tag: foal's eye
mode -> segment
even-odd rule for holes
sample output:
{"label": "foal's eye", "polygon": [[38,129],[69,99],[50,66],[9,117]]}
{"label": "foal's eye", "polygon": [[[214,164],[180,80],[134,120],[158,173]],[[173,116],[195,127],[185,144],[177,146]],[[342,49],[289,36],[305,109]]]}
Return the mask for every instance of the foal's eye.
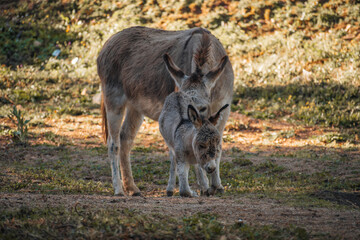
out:
{"label": "foal's eye", "polygon": [[204,107],[200,109],[200,112],[204,112],[208,109],[205,107]]}

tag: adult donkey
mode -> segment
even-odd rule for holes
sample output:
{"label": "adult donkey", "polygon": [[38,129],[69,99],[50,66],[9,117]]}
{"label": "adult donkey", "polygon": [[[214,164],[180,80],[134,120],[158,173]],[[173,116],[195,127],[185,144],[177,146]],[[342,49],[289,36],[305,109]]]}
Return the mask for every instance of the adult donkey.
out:
{"label": "adult donkey", "polygon": [[[102,110],[104,137],[108,147],[108,154],[111,166],[113,187],[116,195],[124,195],[124,191],[133,196],[140,195],[140,191],[136,186],[133,179],[129,154],[136,134],[143,121],[143,117],[146,116],[154,120],[158,120],[165,99],[168,95],[176,90],[176,85],[173,79],[179,80],[181,86],[186,86],[193,98],[202,101],[195,101],[195,107],[200,110],[200,114],[208,116],[216,111],[226,104],[230,104],[233,92],[233,81],[234,77],[232,67],[220,42],[207,30],[200,28],[195,28],[183,31],[167,31],[142,27],[131,27],[115,34],[105,43],[97,59],[98,74],[101,80],[102,88]],[[213,189],[223,192],[219,172],[219,167],[221,154],[218,156],[216,169],[211,175],[210,183]],[[223,117],[217,125],[218,131],[222,134],[230,109],[223,112]],[[163,57],[166,53],[168,57],[168,63],[164,63]],[[121,181],[119,169],[119,162],[123,181]],[[126,115],[124,121],[122,120],[126,110]],[[194,74],[201,77],[190,77]]]}

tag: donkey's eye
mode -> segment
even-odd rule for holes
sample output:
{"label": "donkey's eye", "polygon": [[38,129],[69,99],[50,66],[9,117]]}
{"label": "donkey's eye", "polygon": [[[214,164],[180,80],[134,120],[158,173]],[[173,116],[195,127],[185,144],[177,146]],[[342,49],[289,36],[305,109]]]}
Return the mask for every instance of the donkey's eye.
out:
{"label": "donkey's eye", "polygon": [[200,144],[199,147],[201,149],[205,149],[206,147],[206,145],[202,144]]}
{"label": "donkey's eye", "polygon": [[204,107],[200,109],[200,112],[204,112],[208,109],[205,107]]}

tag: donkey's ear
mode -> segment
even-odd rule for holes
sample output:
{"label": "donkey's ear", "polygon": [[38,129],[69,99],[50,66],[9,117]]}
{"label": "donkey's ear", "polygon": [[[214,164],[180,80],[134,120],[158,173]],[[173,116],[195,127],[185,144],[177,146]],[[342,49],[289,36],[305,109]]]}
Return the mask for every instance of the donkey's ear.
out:
{"label": "donkey's ear", "polygon": [[206,76],[206,82],[205,82],[207,86],[211,89],[214,87],[216,82],[219,77],[223,72],[225,68],[225,67],[228,62],[229,61],[228,56],[225,55],[220,61],[218,65],[207,73]]}
{"label": "donkey's ear", "polygon": [[216,125],[220,116],[221,112],[226,109],[229,105],[230,104],[227,104],[225,105],[214,115],[209,118],[209,121],[214,125]]}
{"label": "donkey's ear", "polygon": [[188,116],[189,120],[193,123],[196,128],[200,128],[202,124],[202,121],[198,112],[192,105],[188,105]]}
{"label": "donkey's ear", "polygon": [[166,65],[167,69],[171,76],[174,80],[177,87],[180,88],[181,88],[182,81],[185,76],[184,72],[173,62],[170,56],[167,53],[163,55],[163,58]]}

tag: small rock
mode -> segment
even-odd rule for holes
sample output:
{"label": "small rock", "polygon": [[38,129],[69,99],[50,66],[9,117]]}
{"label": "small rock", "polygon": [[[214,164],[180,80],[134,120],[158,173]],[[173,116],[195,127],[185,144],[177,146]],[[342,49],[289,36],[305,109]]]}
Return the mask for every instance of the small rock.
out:
{"label": "small rock", "polygon": [[242,220],[244,219],[239,218],[236,223],[237,226],[241,227],[245,225],[244,221]]}
{"label": "small rock", "polygon": [[97,93],[93,96],[92,101],[95,105],[96,104],[101,104],[101,93]]}
{"label": "small rock", "polygon": [[57,49],[53,51],[52,56],[57,57],[60,55],[61,51],[60,49]]}
{"label": "small rock", "polygon": [[33,44],[35,47],[38,47],[42,45],[42,43],[40,41],[36,40],[35,40]]}
{"label": "small rock", "polygon": [[353,34],[349,34],[347,35],[342,37],[343,40],[351,40],[355,38],[356,36]]}
{"label": "small rock", "polygon": [[88,95],[88,90],[85,88],[84,88],[81,93],[82,96]]}
{"label": "small rock", "polygon": [[80,58],[76,57],[72,59],[71,64],[75,65],[78,61],[79,59]]}
{"label": "small rock", "polygon": [[16,105],[16,109],[19,110],[23,111],[24,109],[22,105]]}

